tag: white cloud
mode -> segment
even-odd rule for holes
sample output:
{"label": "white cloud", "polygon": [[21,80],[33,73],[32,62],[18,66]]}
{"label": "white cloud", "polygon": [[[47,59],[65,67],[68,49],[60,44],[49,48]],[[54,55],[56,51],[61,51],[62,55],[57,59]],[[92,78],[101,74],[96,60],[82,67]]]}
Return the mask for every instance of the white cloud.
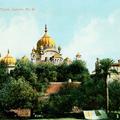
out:
{"label": "white cloud", "polygon": [[96,58],[98,57],[103,58],[107,57],[116,58],[118,59],[120,56],[119,50],[120,42],[120,11],[119,11],[112,13],[112,14],[105,18],[95,18],[91,19],[91,20],[86,26],[79,30],[79,28],[76,29],[78,30],[75,30],[73,38],[68,45],[66,45],[63,49],[63,54],[71,58],[75,57],[75,55],[78,51],[81,53],[82,57],[87,63],[90,70],[90,71],[94,69],[94,63]]}
{"label": "white cloud", "polygon": [[12,55],[14,55],[16,57],[20,57],[24,55],[29,55],[33,46],[37,42],[38,32],[38,27],[36,21],[33,16],[26,16],[21,15],[17,16],[14,16],[9,22],[4,18],[0,18],[0,51],[2,54],[3,57],[6,53],[9,48],[10,50]]}

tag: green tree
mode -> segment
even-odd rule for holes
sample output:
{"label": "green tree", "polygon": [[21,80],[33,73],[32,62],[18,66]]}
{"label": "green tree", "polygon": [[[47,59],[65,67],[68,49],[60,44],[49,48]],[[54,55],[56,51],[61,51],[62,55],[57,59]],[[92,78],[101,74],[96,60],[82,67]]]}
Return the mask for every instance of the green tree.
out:
{"label": "green tree", "polygon": [[57,77],[56,66],[54,64],[50,63],[43,63],[41,64],[37,64],[36,69],[36,73],[39,81],[46,80],[50,82],[52,82],[57,81]]}
{"label": "green tree", "polygon": [[110,111],[120,111],[120,84],[119,79],[117,80],[113,80],[113,82],[110,82],[109,85],[109,89],[110,93],[109,91],[110,101]]}
{"label": "green tree", "polygon": [[63,64],[59,64],[57,67],[57,71],[56,69],[57,73],[57,80],[61,82],[68,81],[69,77],[68,79],[68,65],[65,63],[61,63]]}
{"label": "green tree", "polygon": [[100,60],[100,68],[103,81],[104,79],[105,89],[105,97],[106,105],[105,103],[107,113],[109,109],[109,98],[107,97],[109,97],[108,93],[109,95],[108,90],[108,83],[107,79],[111,74],[112,73],[117,73],[117,71],[113,69],[112,70],[112,66],[114,62],[112,59],[107,58],[105,59]]}
{"label": "green tree", "polygon": [[72,62],[73,63],[68,66],[68,71],[67,69],[68,73],[68,77],[71,79],[73,80],[71,81],[78,81],[83,82],[85,80],[90,78],[89,72],[84,61],[80,60],[76,60]]}
{"label": "green tree", "polygon": [[105,103],[104,94],[105,89],[104,85],[104,81],[100,80],[97,80],[97,81],[93,79],[87,79],[89,80],[85,80],[80,87],[80,88],[79,92],[80,91],[78,98],[79,99],[78,102],[79,107],[85,110],[86,108],[87,110],[94,109],[103,109],[104,107],[104,101]]}
{"label": "green tree", "polygon": [[0,63],[0,89],[1,89],[3,85],[9,78],[9,76],[7,72],[7,67],[5,63],[1,62]]}
{"label": "green tree", "polygon": [[9,109],[18,108],[33,108],[34,106],[34,104],[37,99],[37,92],[36,92],[33,90],[31,85],[22,77],[23,78],[18,78],[20,79],[16,80],[12,78],[11,79],[10,81],[5,84],[4,85],[2,89],[0,91],[0,106],[4,109],[11,110]]}
{"label": "green tree", "polygon": [[63,114],[67,112],[71,112],[74,105],[75,106],[76,106],[78,102],[79,91],[78,88],[79,90],[79,85],[75,85],[72,83],[65,83],[59,92],[54,94],[50,95],[50,97],[45,103],[41,110],[42,110],[43,113],[48,114],[55,114],[53,115]]}
{"label": "green tree", "polygon": [[35,72],[36,67],[35,66],[33,63],[27,60],[21,59],[22,60],[18,60],[16,64],[15,69],[10,72],[12,73],[10,73],[13,78],[18,79],[20,77],[24,77],[25,79],[25,80],[29,81],[32,86],[34,87],[36,83],[37,79],[37,76]]}
{"label": "green tree", "polygon": [[[44,64],[42,65],[43,64],[38,65],[40,64],[34,64],[30,61],[27,59],[25,58],[17,61],[15,69],[10,73],[13,78],[18,79],[22,77],[24,77],[26,81],[30,82],[29,83],[32,87],[34,89],[38,92],[44,92],[47,87],[48,83],[48,79],[45,77],[48,77],[46,71],[50,72],[48,71],[50,70],[47,70]],[[44,68],[44,71],[41,70]],[[51,77],[50,74],[49,77]],[[45,75],[47,76],[44,76]]]}

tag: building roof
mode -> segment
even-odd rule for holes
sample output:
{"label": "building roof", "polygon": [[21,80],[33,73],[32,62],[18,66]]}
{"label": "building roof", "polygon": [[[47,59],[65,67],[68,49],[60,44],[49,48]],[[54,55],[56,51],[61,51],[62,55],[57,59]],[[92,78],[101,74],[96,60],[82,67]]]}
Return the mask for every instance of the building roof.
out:
{"label": "building roof", "polygon": [[56,58],[62,58],[61,54],[57,53],[55,53],[53,57]]}
{"label": "building roof", "polygon": [[115,67],[120,67],[120,60],[118,60],[118,62],[113,64],[112,66]]}
{"label": "building roof", "polygon": [[120,65],[120,63],[115,63],[111,66],[114,66],[119,67]]}

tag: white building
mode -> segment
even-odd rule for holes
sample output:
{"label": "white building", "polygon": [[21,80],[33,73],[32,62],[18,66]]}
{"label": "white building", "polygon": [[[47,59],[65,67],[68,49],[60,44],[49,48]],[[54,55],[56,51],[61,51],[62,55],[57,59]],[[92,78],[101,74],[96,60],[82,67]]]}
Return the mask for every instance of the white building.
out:
{"label": "white building", "polygon": [[113,73],[113,75],[112,73],[110,78],[112,79],[119,80],[120,80],[120,60],[118,60],[118,62],[113,64],[112,67],[114,69],[119,73],[117,74]]}

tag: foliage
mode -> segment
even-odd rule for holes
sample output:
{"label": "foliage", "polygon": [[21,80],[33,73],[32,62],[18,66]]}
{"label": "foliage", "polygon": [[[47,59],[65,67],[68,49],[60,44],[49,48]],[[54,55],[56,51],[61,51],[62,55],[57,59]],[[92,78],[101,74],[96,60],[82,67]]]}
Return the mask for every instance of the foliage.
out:
{"label": "foliage", "polygon": [[67,112],[71,112],[73,107],[73,106],[77,105],[77,100],[79,93],[78,89],[79,89],[77,85],[77,87],[75,86],[71,83],[68,83],[63,86],[63,87],[58,93],[50,95],[50,97],[45,103],[44,101],[44,105],[41,110],[42,110],[43,113],[48,114],[62,114]]}
{"label": "foliage", "polygon": [[84,80],[89,78],[90,77],[89,74],[88,69],[86,67],[85,62],[80,60],[78,61],[73,61],[73,63],[69,65],[68,65],[65,63],[61,64],[57,66],[55,66],[55,65],[51,63],[47,63],[37,64],[36,66],[32,63],[29,61],[18,60],[15,69],[11,72],[11,76],[15,78],[20,78],[18,77],[22,76],[34,86],[36,82],[36,80],[37,78],[37,81],[41,81],[45,80],[51,82],[62,81],[60,82],[69,81],[67,80],[72,79],[72,81],[84,81]]}
{"label": "foliage", "polygon": [[109,83],[109,91],[110,105],[110,111],[120,111],[120,84],[119,79],[117,80],[112,81],[114,82]]}
{"label": "foliage", "polygon": [[36,69],[36,73],[39,81],[40,80],[45,80],[45,79],[50,82],[52,82],[57,81],[57,77],[56,66],[51,63],[44,63],[40,64],[37,64]]}
{"label": "foliage", "polygon": [[69,78],[73,80],[71,81],[81,81],[81,82],[87,79],[89,79],[90,76],[87,67],[86,69],[86,65],[84,61],[80,60],[76,60],[72,62],[73,63],[68,66],[68,70]]}
{"label": "foliage", "polygon": [[[40,70],[39,67],[41,67],[41,65],[39,66],[40,65],[35,65],[31,62],[28,60],[20,59],[22,60],[19,60],[17,61],[15,69],[12,71],[11,72],[11,76],[16,79],[19,79],[20,77],[24,77],[27,82],[28,80],[29,84],[34,88],[32,89],[36,89],[36,91],[41,92],[43,92],[46,88],[48,84],[48,81],[47,83],[48,79],[47,81],[46,78],[43,77],[43,79],[41,74],[39,74]],[[44,72],[43,74],[45,74]]]}
{"label": "foliage", "polygon": [[106,111],[108,112],[109,107],[108,100],[108,88],[107,79],[111,74],[112,73],[116,73],[117,75],[117,71],[114,69],[112,69],[112,66],[114,62],[112,59],[108,58],[100,60],[100,65],[98,66],[99,68],[99,72],[96,72],[95,78],[99,80],[100,80],[100,79],[104,81],[104,83],[103,83],[105,86],[104,96],[105,98],[105,103],[104,103]]}
{"label": "foliage", "polygon": [[10,110],[8,109],[17,108],[33,108],[33,104],[34,102],[37,98],[37,93],[33,92],[35,91],[33,90],[31,85],[26,81],[25,80],[24,78],[20,78],[17,80],[16,80],[12,78],[11,79],[8,83],[4,84],[4,86],[0,91],[0,104],[2,108],[6,109]]}
{"label": "foliage", "polygon": [[57,67],[58,77],[57,75],[58,81],[68,81],[70,79],[73,81],[81,81],[81,82],[85,80],[85,79],[89,79],[90,76],[87,67],[86,69],[86,65],[84,61],[80,60],[76,60],[74,61],[69,65],[68,65],[65,63],[61,64],[58,66]]}
{"label": "foliage", "polygon": [[95,75],[92,75],[93,78],[97,80],[102,80],[106,81],[107,77],[111,75],[111,73],[116,73],[117,75],[117,71],[116,70],[112,68],[112,66],[114,62],[113,60],[109,58],[104,58],[106,59],[101,59],[99,63],[99,64],[95,70]]}
{"label": "foliage", "polygon": [[[98,109],[105,108],[106,94],[105,92],[107,76],[111,74],[111,72],[115,72],[115,71],[111,69],[112,63],[113,65],[113,60],[106,58],[108,59],[104,59],[100,60],[99,72],[98,70],[94,76],[93,74],[91,78],[88,70],[84,61],[80,60],[77,60],[73,61],[69,66],[65,63],[57,65],[57,66],[50,63],[34,64],[28,60],[18,60],[15,68],[12,72],[11,70],[10,76],[6,71],[6,65],[2,63],[0,63],[0,107],[4,109],[19,108],[17,107],[24,108],[32,108],[36,109],[34,111],[42,112],[46,114],[50,113],[53,114],[61,114],[67,112],[71,112],[73,107],[73,106],[77,106],[82,109]],[[69,80],[70,79],[73,81],[79,81],[81,82],[80,86],[74,86],[73,83],[69,83],[64,85],[64,86],[58,93],[50,95],[49,99],[45,99],[38,101],[38,96],[43,94],[48,86],[49,82],[57,82],[55,81],[65,82]],[[109,84],[110,96],[110,109],[113,110],[120,110],[119,98],[120,94],[120,86],[119,82],[115,81]]]}
{"label": "foliage", "polygon": [[[86,80],[79,86],[77,88],[72,85],[72,83],[66,84],[58,93],[54,94],[51,95],[50,98],[45,100],[40,103],[40,112],[47,114],[62,114],[67,112],[71,112],[73,107],[73,106],[77,106],[82,109],[85,110],[95,109],[93,110],[101,109],[105,109],[105,95],[104,93],[105,89],[105,85],[103,80],[98,80],[88,79],[90,80]],[[109,84],[110,96],[110,110],[120,110],[120,102],[119,104],[120,98],[119,100],[120,92],[120,83],[117,81],[115,81]]]}
{"label": "foliage", "polygon": [[6,68],[7,70],[7,67],[5,63],[1,62],[0,63],[0,89],[1,89],[3,85],[9,78],[8,74]]}
{"label": "foliage", "polygon": [[101,74],[104,80],[108,79],[107,78],[108,75],[109,77],[111,73],[116,71],[112,69],[111,68],[114,62],[112,59],[107,58],[105,59],[100,60],[100,66]]}
{"label": "foliage", "polygon": [[44,94],[47,88],[49,83],[48,82],[48,81],[44,79],[45,80],[39,81],[37,81],[36,85],[35,83],[35,87],[36,91],[41,92],[39,93]]}
{"label": "foliage", "polygon": [[16,79],[22,76],[27,80],[30,81],[32,76],[33,76],[33,74],[35,71],[35,67],[33,63],[29,61],[18,60],[16,64],[15,68],[12,72],[11,70],[11,76],[15,78]]}
{"label": "foliage", "polygon": [[61,63],[63,64],[59,64],[57,67],[57,80],[61,82],[68,81],[69,77],[68,76],[68,65],[65,63]]}
{"label": "foliage", "polygon": [[94,109],[101,109],[105,108],[104,104],[103,104],[105,100],[104,97],[104,88],[105,90],[104,86],[104,82],[99,80],[95,81],[97,80],[91,79],[87,79],[89,80],[85,80],[83,84],[82,84],[80,88],[79,101],[79,106],[83,109],[89,109],[87,110]]}

